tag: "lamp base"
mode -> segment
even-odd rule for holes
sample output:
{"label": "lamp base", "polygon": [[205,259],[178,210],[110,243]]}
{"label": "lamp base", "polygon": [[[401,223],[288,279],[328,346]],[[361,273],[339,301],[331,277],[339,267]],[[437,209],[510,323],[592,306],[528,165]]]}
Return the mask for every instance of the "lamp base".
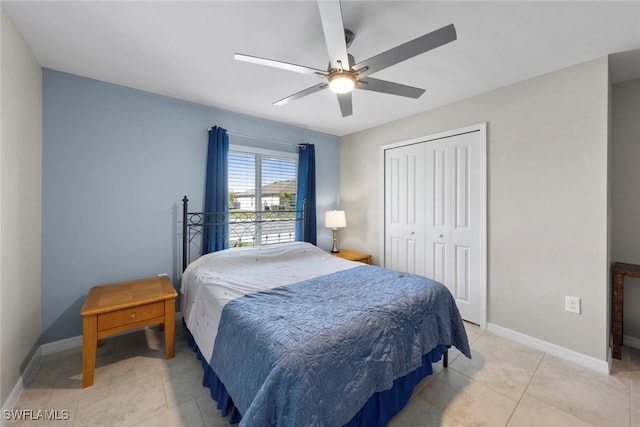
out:
{"label": "lamp base", "polygon": [[338,242],[337,244],[338,236],[338,230],[339,229],[335,228],[333,230],[333,246],[331,250],[331,253],[339,253]]}

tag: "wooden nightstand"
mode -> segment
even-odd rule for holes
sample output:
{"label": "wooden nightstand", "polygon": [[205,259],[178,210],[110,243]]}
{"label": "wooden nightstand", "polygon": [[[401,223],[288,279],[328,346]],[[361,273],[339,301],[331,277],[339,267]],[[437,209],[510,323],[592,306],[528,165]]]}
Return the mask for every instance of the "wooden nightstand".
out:
{"label": "wooden nightstand", "polygon": [[177,293],[171,282],[167,276],[157,276],[143,279],[92,287],[89,292],[81,312],[83,319],[83,388],[93,385],[97,342],[103,338],[119,332],[152,324],[160,324],[164,326],[165,338],[165,348],[167,360],[174,357],[175,323],[175,301]]}
{"label": "wooden nightstand", "polygon": [[340,249],[339,253],[330,253],[335,256],[336,256],[353,261],[361,262],[367,264],[372,264],[372,257],[371,255],[347,249]]}

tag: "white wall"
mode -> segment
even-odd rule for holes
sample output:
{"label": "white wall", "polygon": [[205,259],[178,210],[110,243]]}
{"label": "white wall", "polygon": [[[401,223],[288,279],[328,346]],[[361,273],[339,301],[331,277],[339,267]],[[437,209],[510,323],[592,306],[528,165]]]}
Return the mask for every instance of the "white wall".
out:
{"label": "white wall", "polygon": [[[522,82],[491,92],[374,128],[343,137],[341,152],[341,206],[347,212],[349,227],[341,231],[341,246],[372,253],[376,263],[380,260],[381,194],[380,146],[386,144],[488,121],[488,322],[603,360],[607,359],[607,288],[608,276],[607,239],[608,59],[602,58]],[[582,315],[576,315],[564,311],[564,295],[582,297]]]}
{"label": "white wall", "polygon": [[[640,264],[640,79],[613,85],[612,120],[612,143],[613,149],[612,176],[613,220],[613,248],[612,261]],[[625,278],[623,323],[623,334],[640,340],[640,279]]]}
{"label": "white wall", "polygon": [[0,330],[0,402],[4,405],[37,346],[41,330],[41,188],[42,166],[42,75],[41,68],[4,9],[0,6],[1,20],[1,108],[0,165]]}

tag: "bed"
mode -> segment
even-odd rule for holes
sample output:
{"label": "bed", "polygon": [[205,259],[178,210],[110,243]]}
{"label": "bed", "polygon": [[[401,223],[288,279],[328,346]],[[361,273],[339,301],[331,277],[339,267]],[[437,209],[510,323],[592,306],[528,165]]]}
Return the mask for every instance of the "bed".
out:
{"label": "bed", "polygon": [[414,386],[423,378],[432,373],[432,363],[439,361],[452,344],[467,356],[471,356],[464,326],[450,292],[441,284],[423,277],[354,262],[335,257],[308,243],[294,242],[257,247],[235,248],[204,255],[191,262],[183,273],[181,290],[183,317],[190,334],[190,343],[201,360],[204,371],[203,384],[208,387],[222,414],[243,426],[383,426],[408,402]]}

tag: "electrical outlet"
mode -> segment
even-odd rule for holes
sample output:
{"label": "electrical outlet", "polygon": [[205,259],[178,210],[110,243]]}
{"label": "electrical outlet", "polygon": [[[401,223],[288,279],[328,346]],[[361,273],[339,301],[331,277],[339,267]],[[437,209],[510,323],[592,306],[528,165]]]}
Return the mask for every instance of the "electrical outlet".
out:
{"label": "electrical outlet", "polygon": [[572,313],[581,314],[581,299],[578,297],[569,296],[565,296],[565,310]]}

